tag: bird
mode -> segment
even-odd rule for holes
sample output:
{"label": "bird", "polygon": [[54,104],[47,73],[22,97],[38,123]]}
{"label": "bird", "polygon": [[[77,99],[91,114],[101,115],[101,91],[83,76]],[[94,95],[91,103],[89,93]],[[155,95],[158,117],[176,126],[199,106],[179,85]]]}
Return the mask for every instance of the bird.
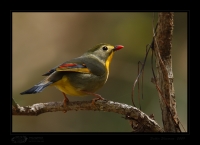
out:
{"label": "bird", "polygon": [[114,52],[123,48],[125,47],[122,45],[115,45],[115,46],[105,43],[101,43],[97,45],[96,45],[84,53],[79,57],[74,58],[67,61],[51,69],[47,72],[42,75],[46,77],[41,81],[29,89],[25,91],[20,93],[21,95],[28,94],[33,94],[41,92],[47,87],[50,86],[55,86],[58,90],[62,92],[64,96],[63,104],[66,108],[66,106],[69,101],[67,95],[72,96],[92,96],[96,98],[92,99],[92,104],[94,104],[96,100],[104,100],[104,98],[100,96],[102,95],[96,93],[96,91],[100,89],[107,81],[109,74],[109,68]]}

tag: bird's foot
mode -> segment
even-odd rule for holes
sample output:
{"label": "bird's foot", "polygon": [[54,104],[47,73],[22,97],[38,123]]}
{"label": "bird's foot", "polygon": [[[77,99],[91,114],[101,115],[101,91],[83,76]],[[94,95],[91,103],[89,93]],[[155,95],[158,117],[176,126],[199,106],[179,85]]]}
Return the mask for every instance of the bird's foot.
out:
{"label": "bird's foot", "polygon": [[91,95],[96,97],[92,99],[92,101],[91,105],[95,106],[95,101],[100,100],[106,100],[102,97],[101,96],[101,95],[89,92],[85,91],[82,92],[89,94],[87,95]]}
{"label": "bird's foot", "polygon": [[106,100],[102,97],[100,96],[102,95],[96,94],[93,95],[97,97],[95,98],[93,98],[92,101],[91,105],[95,105],[95,101],[100,100]]}

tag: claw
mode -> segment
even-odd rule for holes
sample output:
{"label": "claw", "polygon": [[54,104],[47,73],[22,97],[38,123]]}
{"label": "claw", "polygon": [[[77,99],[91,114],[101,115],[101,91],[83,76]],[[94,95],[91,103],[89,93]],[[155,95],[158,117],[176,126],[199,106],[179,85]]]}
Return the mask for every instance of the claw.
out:
{"label": "claw", "polygon": [[92,101],[91,105],[95,105],[95,101],[100,100],[106,100],[102,97],[101,96],[101,95],[93,93],[88,93],[90,94],[96,97],[97,98],[93,98]]}
{"label": "claw", "polygon": [[82,91],[85,93],[89,95],[95,96],[96,97],[92,99],[92,101],[91,105],[95,105],[95,101],[100,100],[106,100],[102,97],[101,96],[101,95],[89,92],[85,91]]}
{"label": "claw", "polygon": [[100,100],[104,100],[104,98],[100,97],[102,98],[97,98],[99,97],[92,99],[92,101],[91,105],[95,105],[95,101]]}

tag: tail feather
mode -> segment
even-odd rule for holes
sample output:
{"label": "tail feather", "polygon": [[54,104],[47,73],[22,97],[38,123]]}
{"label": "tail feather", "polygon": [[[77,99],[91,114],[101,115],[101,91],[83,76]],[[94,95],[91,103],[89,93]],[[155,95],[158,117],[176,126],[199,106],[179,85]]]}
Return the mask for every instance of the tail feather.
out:
{"label": "tail feather", "polygon": [[19,94],[22,94],[20,95],[27,94],[33,94],[37,93],[42,92],[42,90],[46,88],[48,85],[52,84],[52,82],[48,82],[48,83],[43,84],[45,83],[40,83],[25,91]]}

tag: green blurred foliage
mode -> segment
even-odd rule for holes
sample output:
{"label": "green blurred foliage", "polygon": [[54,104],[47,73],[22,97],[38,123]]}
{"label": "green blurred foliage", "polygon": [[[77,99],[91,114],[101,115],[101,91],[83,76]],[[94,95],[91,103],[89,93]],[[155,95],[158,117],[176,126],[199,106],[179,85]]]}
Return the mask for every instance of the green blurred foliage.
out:
{"label": "green blurred foliage", "polygon": [[[69,59],[80,56],[91,47],[99,43],[105,42],[115,45],[119,44],[126,46],[121,50],[116,52],[113,58],[110,68],[110,75],[106,84],[97,92],[107,99],[131,105],[131,93],[132,87],[137,75],[137,63],[144,60],[146,45],[151,43],[152,39],[152,29],[153,13],[141,13],[135,12],[123,13],[117,12],[113,13],[109,12],[97,13],[91,12],[77,13],[67,12],[63,13],[59,12],[55,13],[23,12],[14,12],[12,15],[12,36],[13,40],[12,44],[13,76],[13,98],[22,106],[31,105],[35,103],[55,101],[59,101],[63,100],[63,94],[53,87],[48,87],[41,93],[30,95],[20,95],[21,92],[31,87],[44,78],[41,75],[53,67]],[[13,132],[130,132],[131,128],[128,121],[123,119],[121,115],[108,112],[80,111],[70,111],[65,114],[61,112],[47,113],[35,117],[25,116],[13,116],[12,121]],[[175,93],[177,104],[177,110],[180,120],[187,131],[187,13],[174,13],[174,29],[172,47],[173,68],[174,78]],[[146,114],[154,114],[157,122],[162,126],[161,110],[159,105],[158,94],[155,87],[151,82],[152,75],[150,58],[149,54],[145,68],[144,76],[143,97],[141,101],[142,109]],[[90,100],[94,97],[69,97],[70,101],[81,100]],[[137,88],[134,95],[136,104],[138,107]],[[157,21],[157,14],[156,12],[154,23]]]}

